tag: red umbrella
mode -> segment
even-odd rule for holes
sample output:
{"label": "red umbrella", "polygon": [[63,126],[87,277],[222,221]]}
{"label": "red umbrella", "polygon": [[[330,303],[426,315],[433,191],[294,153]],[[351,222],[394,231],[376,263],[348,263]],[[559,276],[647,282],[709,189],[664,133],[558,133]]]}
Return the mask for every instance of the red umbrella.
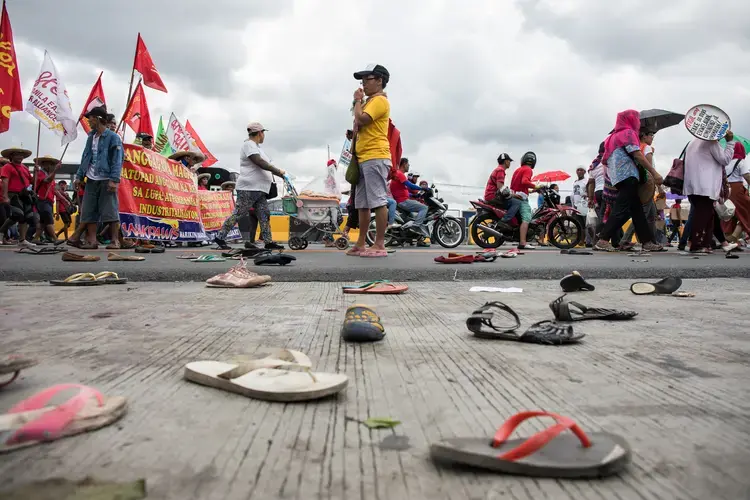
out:
{"label": "red umbrella", "polygon": [[571,176],[567,172],[561,171],[550,171],[541,173],[535,176],[531,180],[534,182],[559,182],[567,180]]}

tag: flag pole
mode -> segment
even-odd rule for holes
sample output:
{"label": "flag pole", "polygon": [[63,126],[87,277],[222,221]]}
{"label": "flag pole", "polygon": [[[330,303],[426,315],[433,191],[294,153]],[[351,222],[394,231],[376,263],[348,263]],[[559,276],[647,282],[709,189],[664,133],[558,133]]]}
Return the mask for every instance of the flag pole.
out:
{"label": "flag pole", "polygon": [[[133,87],[135,68],[135,64],[137,59],[138,51],[138,43],[137,41],[135,50],[133,66],[131,70],[131,77],[130,79],[128,95],[126,103],[126,110],[130,103],[131,96]],[[121,119],[120,125],[119,123],[116,130],[119,130],[121,125],[124,130],[124,124]],[[138,34],[138,40],[140,40],[140,31]],[[124,131],[123,136],[124,138]],[[124,113],[123,116],[124,118]]]}
{"label": "flag pole", "polygon": [[[37,188],[38,163],[35,158],[34,165],[33,174],[34,178],[33,181],[33,186],[35,193]],[[41,122],[38,122],[37,140],[36,153],[36,158],[40,157],[39,156],[40,142],[41,126]]]}

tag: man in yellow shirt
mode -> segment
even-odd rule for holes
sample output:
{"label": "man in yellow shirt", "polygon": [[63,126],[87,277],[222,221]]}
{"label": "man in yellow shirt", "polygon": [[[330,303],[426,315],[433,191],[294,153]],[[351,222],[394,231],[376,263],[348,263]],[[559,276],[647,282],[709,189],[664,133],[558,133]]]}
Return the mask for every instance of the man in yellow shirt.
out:
{"label": "man in yellow shirt", "polygon": [[[390,78],[389,72],[381,65],[369,65],[365,70],[354,73],[354,78],[361,81],[362,87],[355,90],[353,106],[356,137],[355,152],[360,168],[360,175],[355,192],[355,207],[358,211],[360,226],[359,238],[354,247],[348,251],[348,255],[367,257],[387,257],[384,241],[388,220],[387,203],[388,199],[387,182],[392,166],[388,133],[390,114],[390,105],[384,90]],[[371,211],[376,213],[376,236],[373,247],[366,249],[366,234]]]}

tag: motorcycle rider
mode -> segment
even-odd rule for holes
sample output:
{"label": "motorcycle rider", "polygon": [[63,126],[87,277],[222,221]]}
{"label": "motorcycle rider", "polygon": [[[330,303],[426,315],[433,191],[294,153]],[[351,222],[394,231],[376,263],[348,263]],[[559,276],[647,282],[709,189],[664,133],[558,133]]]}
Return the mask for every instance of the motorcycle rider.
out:
{"label": "motorcycle rider", "polygon": [[507,153],[503,153],[498,156],[497,161],[498,165],[489,176],[485,189],[484,199],[489,205],[508,210],[497,224],[502,231],[511,231],[510,221],[515,217],[519,210],[521,205],[521,200],[511,195],[510,190],[505,188],[505,182],[507,171],[511,165],[512,159]]}
{"label": "motorcycle rider", "polygon": [[534,152],[528,151],[522,156],[521,165],[514,173],[511,180],[510,189],[521,202],[519,209],[519,214],[521,221],[520,230],[519,228],[520,235],[518,249],[535,249],[536,247],[527,243],[527,234],[530,222],[532,218],[532,212],[528,200],[528,194],[537,190],[537,185],[531,181],[533,170],[537,161],[537,157]]}
{"label": "motorcycle rider", "polygon": [[416,226],[425,237],[429,237],[429,232],[426,226],[424,226],[424,220],[428,210],[427,206],[413,199],[409,199],[409,190],[427,191],[425,189],[411,182],[407,179],[406,174],[409,170],[409,162],[408,158],[402,157],[398,169],[393,173],[390,188],[393,197],[397,203],[398,207],[410,213],[417,213],[416,217],[411,221],[406,222],[401,228],[406,229]]}

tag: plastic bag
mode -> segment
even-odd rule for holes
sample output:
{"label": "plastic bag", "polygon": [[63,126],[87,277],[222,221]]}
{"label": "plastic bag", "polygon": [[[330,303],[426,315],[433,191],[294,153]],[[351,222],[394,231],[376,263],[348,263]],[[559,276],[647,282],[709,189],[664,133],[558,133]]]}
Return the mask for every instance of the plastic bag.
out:
{"label": "plastic bag", "polygon": [[716,203],[714,206],[716,212],[719,218],[723,221],[727,221],[731,220],[734,214],[734,210],[733,210],[728,207],[723,203]]}
{"label": "plastic bag", "polygon": [[596,227],[596,226],[598,222],[598,217],[595,210],[593,209],[589,209],[587,214],[586,217],[586,226],[589,227]]}
{"label": "plastic bag", "polygon": [[316,177],[306,185],[302,189],[299,194],[304,197],[320,198],[327,199],[341,199],[341,184],[339,180],[339,176],[335,160],[329,160],[325,171],[325,175]]}

